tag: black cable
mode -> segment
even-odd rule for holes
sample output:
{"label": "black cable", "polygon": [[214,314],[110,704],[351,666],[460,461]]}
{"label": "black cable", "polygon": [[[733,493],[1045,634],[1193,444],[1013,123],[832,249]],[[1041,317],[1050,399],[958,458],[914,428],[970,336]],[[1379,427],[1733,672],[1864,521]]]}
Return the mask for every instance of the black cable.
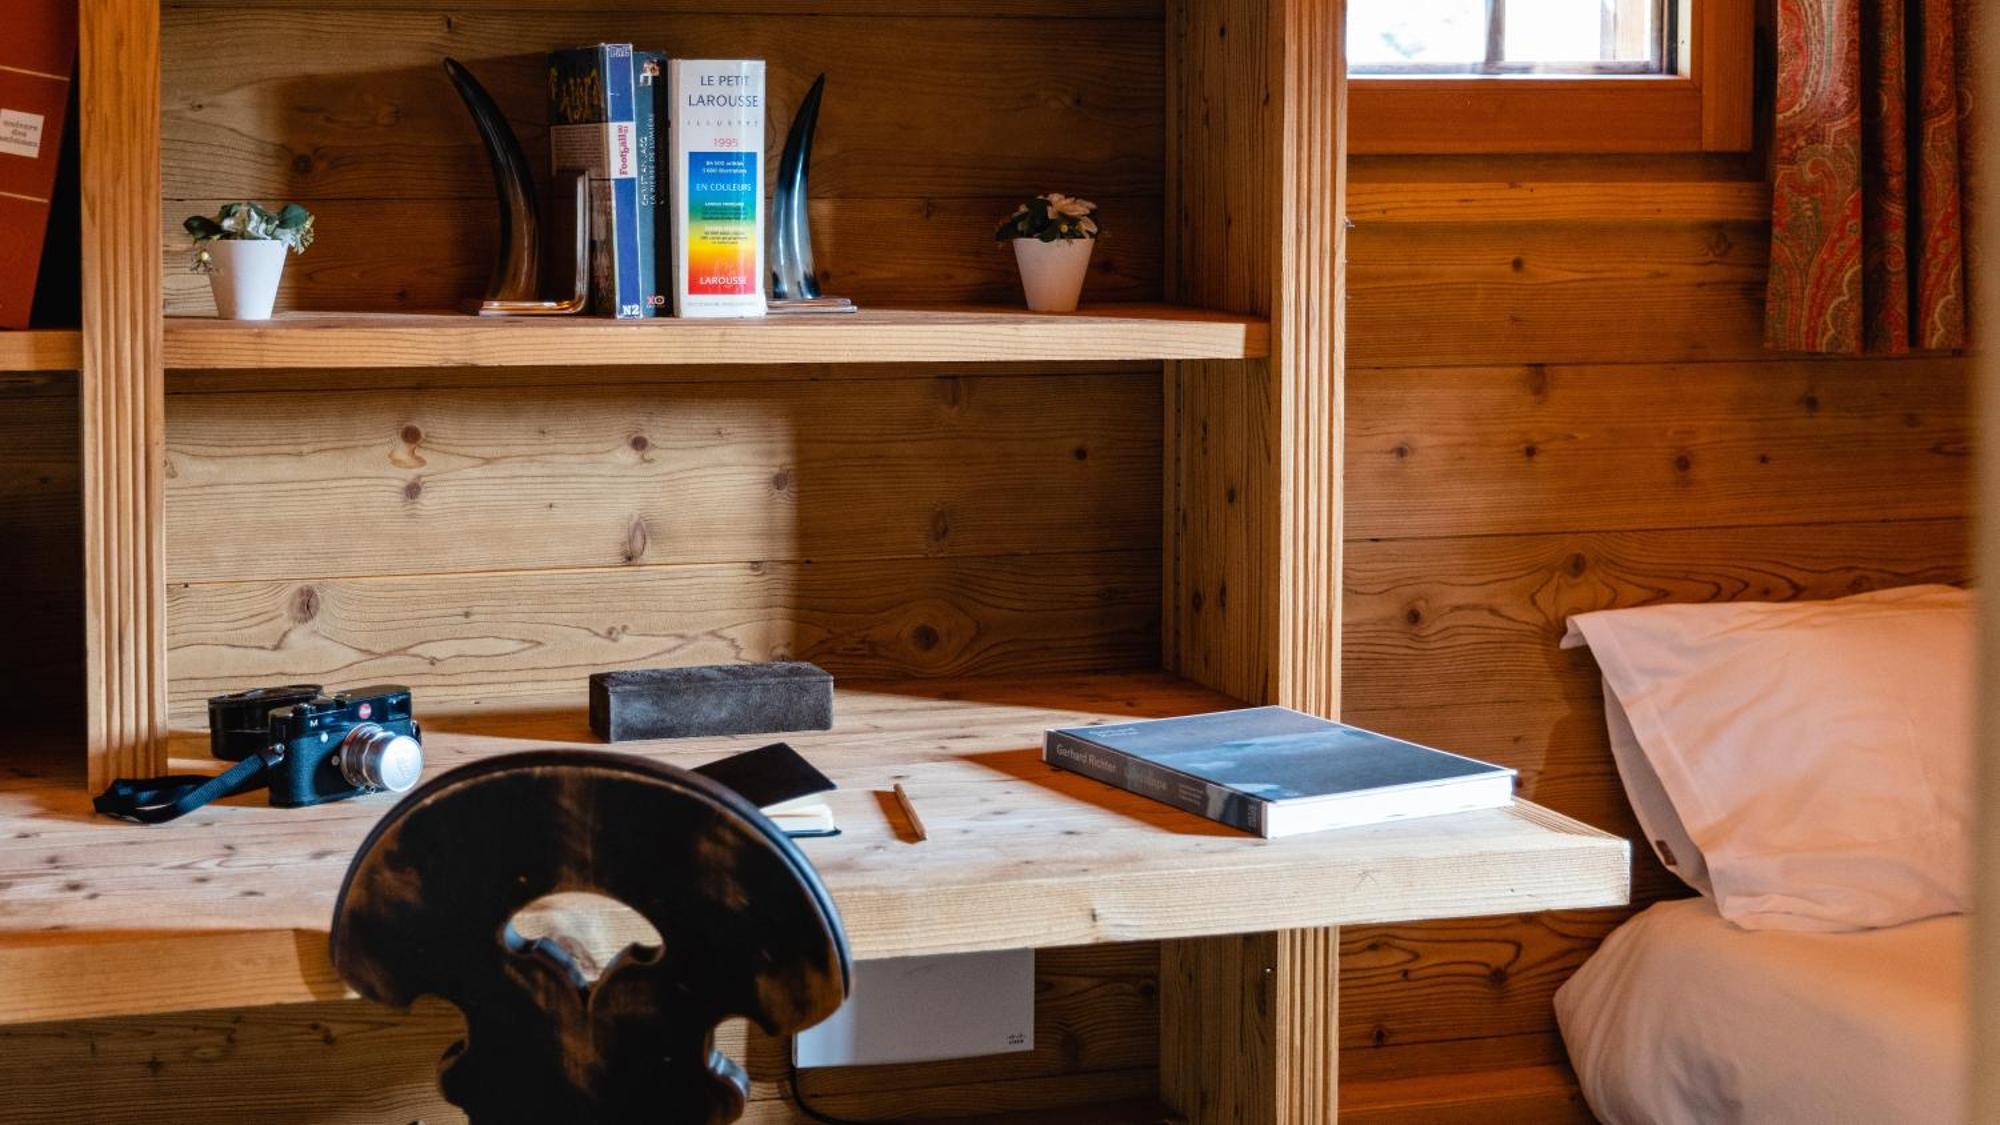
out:
{"label": "black cable", "polygon": [[808,1103],[803,1094],[800,1083],[800,1073],[796,1063],[788,1060],[789,1084],[793,1102],[797,1109],[811,1119],[824,1125],[872,1125],[872,1123],[857,1119],[841,1118],[824,1113]]}

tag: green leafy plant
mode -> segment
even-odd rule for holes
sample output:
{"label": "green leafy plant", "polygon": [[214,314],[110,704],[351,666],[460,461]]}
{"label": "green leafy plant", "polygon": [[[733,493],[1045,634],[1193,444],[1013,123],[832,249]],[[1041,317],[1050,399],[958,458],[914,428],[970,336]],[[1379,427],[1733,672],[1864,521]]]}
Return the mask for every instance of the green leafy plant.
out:
{"label": "green leafy plant", "polygon": [[183,226],[195,243],[194,273],[207,273],[213,270],[213,259],[205,244],[212,241],[233,240],[277,241],[286,245],[292,253],[302,253],[314,241],[313,216],[307,209],[293,202],[274,213],[252,202],[224,203],[215,217],[196,215],[184,219]]}
{"label": "green leafy plant", "polygon": [[1080,239],[1096,239],[1103,233],[1097,221],[1097,206],[1090,201],[1058,193],[1049,193],[1037,197],[1021,205],[996,231],[996,240],[1004,242],[1019,239],[1032,239],[1044,242]]}

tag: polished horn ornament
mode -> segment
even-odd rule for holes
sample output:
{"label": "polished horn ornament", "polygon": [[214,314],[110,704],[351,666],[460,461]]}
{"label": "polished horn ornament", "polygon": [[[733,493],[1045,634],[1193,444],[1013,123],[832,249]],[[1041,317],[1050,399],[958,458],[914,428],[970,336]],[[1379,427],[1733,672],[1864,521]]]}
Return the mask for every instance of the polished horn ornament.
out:
{"label": "polished horn ornament", "polygon": [[455,59],[445,58],[444,67],[473,118],[489,158],[495,184],[500,222],[498,255],[485,298],[476,305],[479,315],[565,315],[580,312],[588,303],[589,210],[587,173],[565,169],[556,175],[557,191],[572,200],[575,269],[571,294],[554,300],[544,296],[541,283],[542,237],[539,206],[527,159],[519,142],[496,103],[471,73]]}
{"label": "polished horn ornament", "polygon": [[774,314],[799,313],[852,313],[857,307],[847,298],[822,296],[814,262],[810,228],[808,178],[812,144],[827,76],[822,72],[811,87],[794,118],[778,166],[767,255],[770,265],[768,311]]}

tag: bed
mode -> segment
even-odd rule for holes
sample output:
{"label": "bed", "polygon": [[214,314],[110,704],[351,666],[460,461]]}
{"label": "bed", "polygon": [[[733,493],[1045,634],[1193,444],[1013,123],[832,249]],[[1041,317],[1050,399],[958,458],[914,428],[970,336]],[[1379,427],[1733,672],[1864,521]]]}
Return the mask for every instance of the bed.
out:
{"label": "bed", "polygon": [[1965,1119],[1969,1015],[1965,992],[1969,918],[1955,914],[1857,933],[1746,931],[1721,917],[1705,897],[1658,903],[1619,928],[1555,997],[1558,1019],[1585,1097],[1605,1125],[1682,1125],[1937,1122]]}
{"label": "bed", "polygon": [[1614,760],[1647,845],[1698,897],[1657,903],[1615,930],[1556,996],[1557,1017],[1586,1101],[1607,1125],[1686,1125],[1946,1122],[1964,1119],[1969,1073],[1967,978],[1974,778],[1972,745],[1974,597],[1965,590],[1925,585],[1820,602],[1659,605],[1573,616],[1564,646],[1589,648],[1605,680],[1605,721]]}

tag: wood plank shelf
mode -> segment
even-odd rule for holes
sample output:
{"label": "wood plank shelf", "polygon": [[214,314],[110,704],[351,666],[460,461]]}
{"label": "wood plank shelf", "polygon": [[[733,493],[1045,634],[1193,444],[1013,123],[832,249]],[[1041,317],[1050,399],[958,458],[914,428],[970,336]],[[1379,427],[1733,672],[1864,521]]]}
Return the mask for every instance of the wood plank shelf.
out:
{"label": "wood plank shelf", "polygon": [[[829,796],[844,835],[800,841],[838,903],[856,956],[863,958],[1170,938],[1423,917],[1482,915],[1622,903],[1628,890],[1629,843],[1524,802],[1502,809],[1266,841],[1041,763],[1042,730],[1230,707],[1231,699],[1160,673],[1068,677],[856,684],[839,691],[836,729],[789,739],[841,786]],[[25,768],[0,784],[0,1023],[308,1001],[347,995],[326,960],[334,896],[356,847],[394,801],[381,795],[304,809],[273,809],[256,793],[203,809],[168,827],[130,825],[94,816],[72,776],[37,776]],[[573,697],[424,713],[428,776],[487,755],[565,745],[593,746],[581,690]],[[688,767],[769,740],[752,737],[621,744],[654,759]],[[905,785],[931,835],[918,844],[885,791]],[[206,749],[198,736],[176,739],[175,751]]]}
{"label": "wood plank shelf", "polygon": [[290,314],[265,322],[169,317],[166,327],[167,367],[210,370],[604,365],[701,365],[1246,359],[1269,355],[1269,323],[1259,318],[1167,305],[1108,305],[1069,314],[1038,314],[1016,309],[977,307],[870,309],[844,316],[787,316],[742,320],[657,319],[640,321],[547,317],[487,318],[449,314]]}
{"label": "wood plank shelf", "polygon": [[81,351],[80,332],[72,329],[32,329],[28,330],[0,330],[0,372],[74,371],[81,367]]}

